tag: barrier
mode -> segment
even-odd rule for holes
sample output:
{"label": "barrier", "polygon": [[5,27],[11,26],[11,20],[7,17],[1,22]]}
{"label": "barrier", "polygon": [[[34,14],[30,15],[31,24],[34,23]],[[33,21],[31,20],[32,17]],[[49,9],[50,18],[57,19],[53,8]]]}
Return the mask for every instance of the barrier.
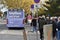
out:
{"label": "barrier", "polygon": [[60,40],[60,31],[58,31],[57,34],[57,40]]}
{"label": "barrier", "polygon": [[42,36],[44,36],[44,40],[53,40],[52,33],[52,24],[48,24],[43,26],[43,31],[44,35]]}
{"label": "barrier", "polygon": [[23,33],[24,40],[27,40],[27,35],[25,30],[24,28]]}

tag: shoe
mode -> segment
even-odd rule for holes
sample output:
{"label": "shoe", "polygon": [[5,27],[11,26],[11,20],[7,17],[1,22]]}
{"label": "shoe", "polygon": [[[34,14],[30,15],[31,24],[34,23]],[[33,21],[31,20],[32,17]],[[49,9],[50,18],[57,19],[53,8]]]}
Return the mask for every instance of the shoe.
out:
{"label": "shoe", "polygon": [[41,40],[44,40],[44,38],[41,38]]}

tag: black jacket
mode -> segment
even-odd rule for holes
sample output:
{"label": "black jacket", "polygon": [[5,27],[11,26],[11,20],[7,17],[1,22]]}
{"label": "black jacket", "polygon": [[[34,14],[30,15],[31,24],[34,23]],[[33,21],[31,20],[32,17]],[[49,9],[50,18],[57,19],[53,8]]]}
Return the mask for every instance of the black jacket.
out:
{"label": "black jacket", "polygon": [[32,24],[33,26],[37,26],[37,20],[36,19],[32,19]]}
{"label": "black jacket", "polygon": [[39,29],[42,29],[44,27],[42,26],[46,24],[46,20],[44,18],[40,18],[38,19]]}
{"label": "black jacket", "polygon": [[56,32],[57,25],[56,21],[52,21],[53,27],[52,26],[54,32],[55,30]]}

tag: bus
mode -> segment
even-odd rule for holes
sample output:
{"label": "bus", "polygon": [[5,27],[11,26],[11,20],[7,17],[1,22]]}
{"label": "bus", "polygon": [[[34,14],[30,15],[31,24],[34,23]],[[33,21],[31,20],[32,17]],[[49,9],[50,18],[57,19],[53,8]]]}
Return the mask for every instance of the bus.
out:
{"label": "bus", "polygon": [[9,9],[7,13],[7,27],[10,28],[24,28],[24,24],[25,14],[23,10],[17,9]]}

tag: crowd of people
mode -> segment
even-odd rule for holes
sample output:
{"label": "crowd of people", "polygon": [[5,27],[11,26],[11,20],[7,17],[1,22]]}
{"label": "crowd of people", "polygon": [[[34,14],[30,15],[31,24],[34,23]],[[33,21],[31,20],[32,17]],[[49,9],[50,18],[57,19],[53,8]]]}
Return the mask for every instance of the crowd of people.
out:
{"label": "crowd of people", "polygon": [[[37,17],[35,16],[32,18],[30,22],[31,26],[33,26],[33,31],[37,31],[37,27],[40,29],[38,29],[40,33],[40,36],[41,40],[43,40],[44,36],[43,35],[43,25],[50,24],[52,24],[53,31],[52,29],[53,38],[55,38],[57,34],[56,34],[58,30],[59,32],[60,28],[60,17],[56,17],[55,15],[55,17],[51,17],[47,16],[45,18],[45,15],[44,15]],[[37,25],[38,22],[38,27]]]}

